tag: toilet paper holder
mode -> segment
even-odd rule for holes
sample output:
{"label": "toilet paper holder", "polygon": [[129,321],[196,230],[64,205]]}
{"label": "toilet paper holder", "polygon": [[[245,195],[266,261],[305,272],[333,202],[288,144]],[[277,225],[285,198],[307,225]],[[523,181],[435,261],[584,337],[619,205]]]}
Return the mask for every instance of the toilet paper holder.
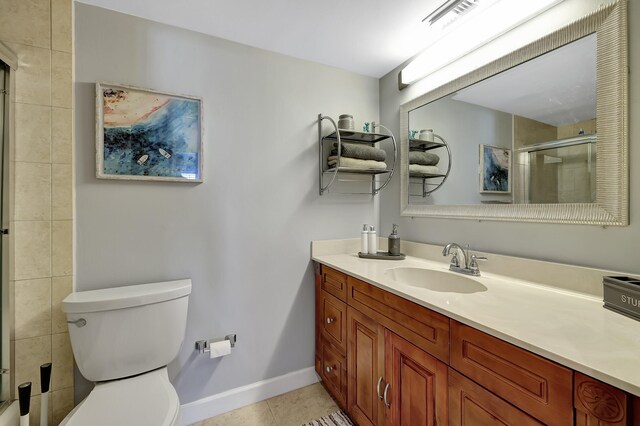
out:
{"label": "toilet paper holder", "polygon": [[[199,352],[201,354],[210,352],[209,343],[207,340],[199,340],[195,342],[195,350]],[[230,334],[225,336],[224,340],[229,340],[231,348],[234,348],[237,340],[236,334]]]}

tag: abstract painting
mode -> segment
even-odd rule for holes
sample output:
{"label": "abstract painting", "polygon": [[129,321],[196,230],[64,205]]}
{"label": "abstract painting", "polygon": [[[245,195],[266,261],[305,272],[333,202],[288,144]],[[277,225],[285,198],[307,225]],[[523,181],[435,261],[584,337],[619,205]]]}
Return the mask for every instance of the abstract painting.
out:
{"label": "abstract painting", "polygon": [[96,144],[96,174],[98,178],[172,181],[191,182],[202,182],[202,99],[194,97],[164,93],[122,85],[98,82],[96,86],[96,109],[97,113]]}
{"label": "abstract painting", "polygon": [[499,193],[506,194],[511,193],[511,150],[504,148],[488,145],[480,144],[480,193]]}

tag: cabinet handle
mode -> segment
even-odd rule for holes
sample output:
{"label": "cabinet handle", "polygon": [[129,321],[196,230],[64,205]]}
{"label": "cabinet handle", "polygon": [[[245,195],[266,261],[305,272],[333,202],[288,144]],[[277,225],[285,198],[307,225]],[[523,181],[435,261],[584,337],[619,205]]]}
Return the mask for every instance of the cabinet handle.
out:
{"label": "cabinet handle", "polygon": [[331,373],[333,369],[333,367],[329,366],[327,366],[325,370],[326,370],[327,373]]}
{"label": "cabinet handle", "polygon": [[382,400],[383,398],[382,394],[381,396],[380,386],[382,382],[383,379],[381,375],[377,383],[377,395],[379,400]]}
{"label": "cabinet handle", "polygon": [[388,408],[390,408],[390,402],[387,401],[387,396],[390,385],[388,382],[385,387],[384,392],[383,398],[385,406]]}
{"label": "cabinet handle", "polygon": [[327,317],[326,319],[326,323],[329,324],[333,323],[336,320],[333,318]]}

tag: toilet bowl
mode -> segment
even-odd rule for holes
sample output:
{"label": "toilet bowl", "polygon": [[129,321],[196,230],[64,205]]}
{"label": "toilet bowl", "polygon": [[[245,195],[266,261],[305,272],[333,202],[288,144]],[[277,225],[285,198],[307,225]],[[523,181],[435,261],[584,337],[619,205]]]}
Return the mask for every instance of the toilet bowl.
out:
{"label": "toilet bowl", "polygon": [[176,426],[181,425],[180,410],[180,403],[176,392],[168,379],[166,367],[131,378],[98,383],[89,395],[64,419],[60,425],[70,426],[145,425],[168,426]]}
{"label": "toilet bowl", "polygon": [[191,280],[180,280],[72,293],[63,302],[63,309],[67,314],[71,344],[78,368],[86,379],[96,382],[96,386],[86,398],[68,414],[61,424],[69,426],[91,425],[96,426],[110,425],[171,426],[180,425],[180,403],[176,392],[169,380],[166,365],[175,358],[184,338],[189,294],[191,290]]}

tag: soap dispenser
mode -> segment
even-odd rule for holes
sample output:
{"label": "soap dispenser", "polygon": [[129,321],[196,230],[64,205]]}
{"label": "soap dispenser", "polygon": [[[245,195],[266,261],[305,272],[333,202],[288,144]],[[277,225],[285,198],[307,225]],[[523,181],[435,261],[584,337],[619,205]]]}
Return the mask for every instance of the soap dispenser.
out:
{"label": "soap dispenser", "polygon": [[368,253],[373,255],[377,255],[377,235],[375,229],[375,228],[372,224],[369,228],[368,241]]}
{"label": "soap dispenser", "polygon": [[388,250],[390,255],[400,255],[400,237],[399,237],[397,232],[398,228],[398,224],[393,224],[393,229],[391,234],[389,235],[388,240]]}

